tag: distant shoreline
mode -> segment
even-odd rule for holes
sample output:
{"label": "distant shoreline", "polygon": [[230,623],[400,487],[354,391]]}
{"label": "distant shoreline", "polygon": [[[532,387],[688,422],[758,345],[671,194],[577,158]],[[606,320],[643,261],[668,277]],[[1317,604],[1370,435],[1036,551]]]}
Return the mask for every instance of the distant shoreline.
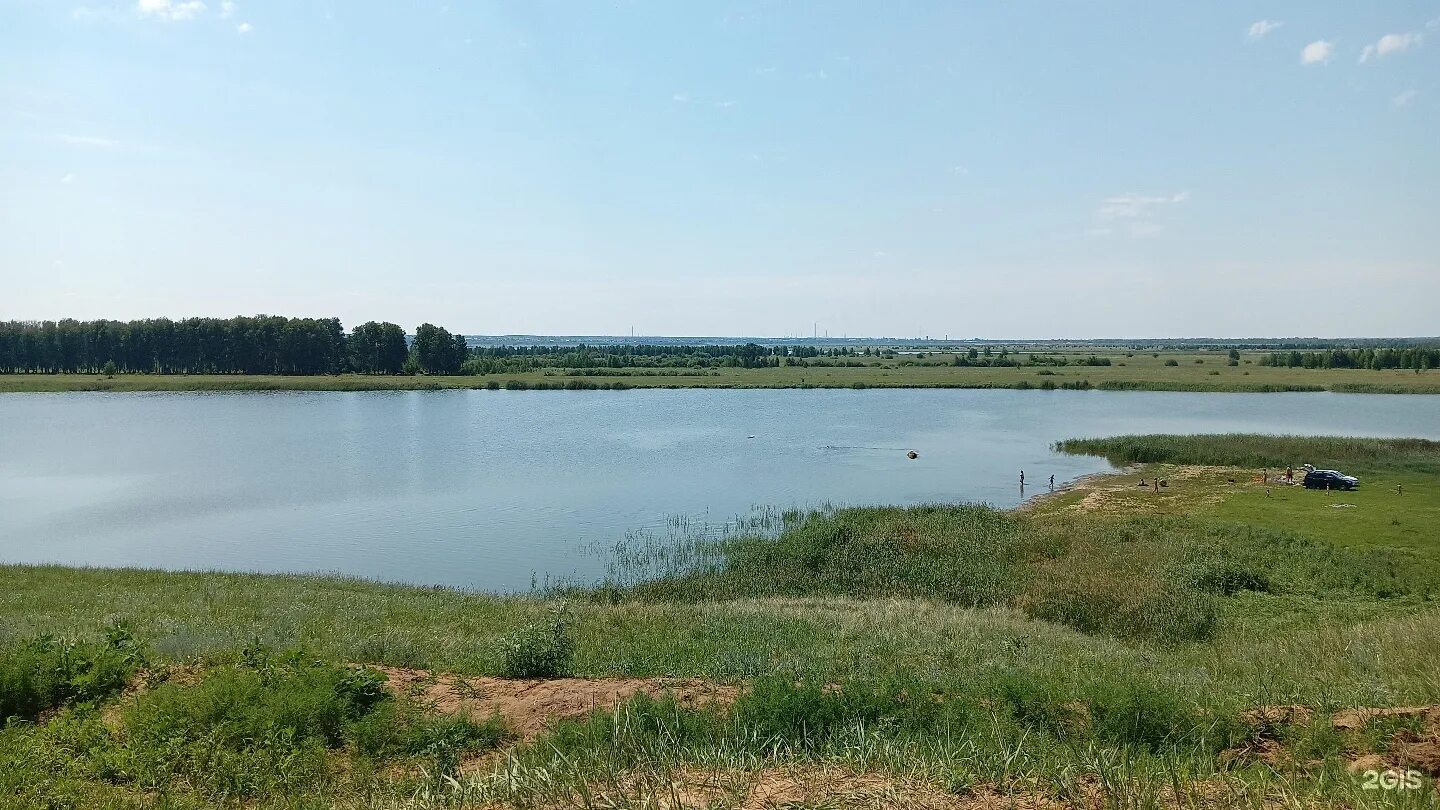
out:
{"label": "distant shoreline", "polygon": [[1031,368],[966,368],[942,366],[903,366],[898,368],[788,367],[762,369],[721,369],[658,373],[571,373],[543,372],[465,376],[387,375],[322,375],[0,374],[0,393],[55,392],[298,391],[395,391],[469,389],[514,390],[622,390],[643,388],[819,389],[930,388],[965,389],[1148,391],[1250,393],[1315,392],[1393,394],[1440,394],[1440,371],[1425,372],[1247,367],[1244,372],[1222,367],[1217,375],[1195,367],[1174,369],[1070,368],[1042,374]]}

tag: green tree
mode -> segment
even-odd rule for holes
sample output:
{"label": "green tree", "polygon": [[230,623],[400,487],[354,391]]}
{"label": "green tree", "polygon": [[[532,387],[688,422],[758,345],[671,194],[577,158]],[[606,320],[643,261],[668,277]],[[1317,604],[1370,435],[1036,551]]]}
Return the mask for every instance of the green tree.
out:
{"label": "green tree", "polygon": [[415,339],[412,350],[416,364],[422,373],[440,375],[458,374],[468,354],[463,336],[454,335],[444,328],[425,323],[417,328]]}
{"label": "green tree", "polygon": [[347,359],[351,369],[360,373],[375,374],[398,374],[403,371],[408,349],[405,333],[401,327],[392,323],[371,321],[354,328],[347,342]]}

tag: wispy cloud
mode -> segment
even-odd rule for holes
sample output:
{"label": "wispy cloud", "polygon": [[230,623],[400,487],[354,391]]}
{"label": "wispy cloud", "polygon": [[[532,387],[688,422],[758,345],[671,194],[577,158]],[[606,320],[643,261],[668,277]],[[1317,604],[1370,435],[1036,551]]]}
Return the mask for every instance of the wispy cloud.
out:
{"label": "wispy cloud", "polygon": [[242,22],[236,26],[236,31],[241,34],[247,34],[253,32],[254,26],[247,22]]}
{"label": "wispy cloud", "polygon": [[1095,215],[1100,224],[1087,230],[1085,235],[1093,237],[1109,236],[1118,232],[1137,238],[1151,237],[1163,232],[1165,226],[1160,222],[1155,221],[1161,211],[1187,201],[1190,195],[1189,191],[1181,191],[1166,195],[1150,195],[1132,192],[1106,198],[1096,210]]}
{"label": "wispy cloud", "polygon": [[220,17],[223,19],[230,19],[235,15],[237,8],[236,3],[231,0],[223,0],[220,4]]}
{"label": "wispy cloud", "polygon": [[1394,107],[1398,108],[1408,106],[1414,99],[1418,93],[1417,89],[1411,88],[1399,93],[1392,97],[1391,102]]}
{"label": "wispy cloud", "polygon": [[1307,45],[1302,49],[1300,62],[1304,65],[1325,64],[1332,58],[1334,51],[1333,43],[1322,40],[1318,40]]}
{"label": "wispy cloud", "polygon": [[1395,33],[1382,36],[1376,43],[1365,45],[1359,58],[1359,63],[1365,63],[1374,58],[1380,58],[1396,53],[1404,52],[1413,46],[1418,46],[1423,38],[1422,34],[1418,32]]}
{"label": "wispy cloud", "polygon": [[1282,26],[1284,22],[1266,19],[1262,19],[1251,24],[1248,29],[1247,36],[1249,39],[1256,40],[1262,38],[1271,32]]}
{"label": "wispy cloud", "polygon": [[1148,195],[1132,192],[1105,199],[1097,210],[1097,216],[1105,220],[1128,219],[1148,217],[1161,207],[1185,202],[1189,197],[1189,191],[1182,191],[1169,195]]}
{"label": "wispy cloud", "polygon": [[167,21],[185,21],[193,19],[206,10],[206,4],[200,0],[137,0],[135,7],[136,12],[142,16],[155,18]]}
{"label": "wispy cloud", "polygon": [[60,178],[60,182],[63,184],[68,184],[72,183],[76,176],[72,173],[67,173]]}
{"label": "wispy cloud", "polygon": [[99,148],[113,148],[118,146],[120,142],[110,139],[101,137],[80,135],[63,134],[56,136],[61,142],[72,145]]}
{"label": "wispy cloud", "polygon": [[691,103],[691,98],[688,93],[676,93],[672,95],[672,101],[678,103]]}

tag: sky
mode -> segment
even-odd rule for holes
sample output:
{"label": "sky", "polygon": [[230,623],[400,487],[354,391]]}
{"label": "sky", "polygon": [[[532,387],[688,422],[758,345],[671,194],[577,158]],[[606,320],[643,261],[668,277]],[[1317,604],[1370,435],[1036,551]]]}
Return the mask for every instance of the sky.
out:
{"label": "sky", "polygon": [[267,314],[438,324],[467,334],[806,335],[1078,338],[1117,336],[1388,336],[1440,334],[1440,1],[1160,2],[507,2],[327,0],[0,0],[0,320]]}

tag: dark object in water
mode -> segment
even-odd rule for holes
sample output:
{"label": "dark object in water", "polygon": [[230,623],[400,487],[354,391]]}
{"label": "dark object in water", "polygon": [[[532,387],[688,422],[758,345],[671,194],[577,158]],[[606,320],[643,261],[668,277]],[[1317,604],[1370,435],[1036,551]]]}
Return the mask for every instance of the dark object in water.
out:
{"label": "dark object in water", "polygon": [[918,458],[918,454],[915,450],[911,450],[906,453],[907,458],[913,460]]}

